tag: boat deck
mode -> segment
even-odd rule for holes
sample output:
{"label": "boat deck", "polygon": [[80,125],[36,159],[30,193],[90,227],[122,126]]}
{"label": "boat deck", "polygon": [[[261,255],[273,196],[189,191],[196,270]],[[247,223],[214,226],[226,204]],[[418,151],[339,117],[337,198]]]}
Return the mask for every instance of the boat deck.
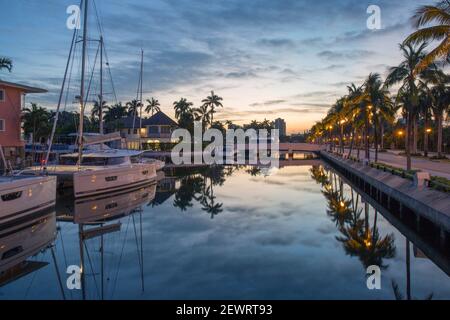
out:
{"label": "boat deck", "polygon": [[[107,166],[79,166],[81,167],[70,165],[59,165],[57,166],[51,166],[47,167],[47,172],[50,174],[69,174],[81,171],[85,171],[88,170],[90,171],[101,170],[109,167]],[[32,167],[23,171],[25,173],[29,173],[42,171],[40,166],[38,167]]]}
{"label": "boat deck", "polygon": [[29,179],[37,178],[38,177],[30,176],[0,176],[0,183],[9,183],[13,181]]}

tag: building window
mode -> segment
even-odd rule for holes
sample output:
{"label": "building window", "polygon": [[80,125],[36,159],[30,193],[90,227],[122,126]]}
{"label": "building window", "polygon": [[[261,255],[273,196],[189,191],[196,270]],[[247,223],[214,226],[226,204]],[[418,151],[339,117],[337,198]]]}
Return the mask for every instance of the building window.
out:
{"label": "building window", "polygon": [[161,133],[164,134],[170,134],[171,132],[171,128],[168,126],[162,126],[161,129]]}
{"label": "building window", "polygon": [[4,132],[5,130],[5,121],[4,119],[0,119],[0,132]]}
{"label": "building window", "polygon": [[148,132],[151,134],[157,134],[159,133],[158,128],[157,126],[149,126],[148,128]]}
{"label": "building window", "polygon": [[5,91],[2,89],[0,89],[0,102],[3,102],[5,99]]}

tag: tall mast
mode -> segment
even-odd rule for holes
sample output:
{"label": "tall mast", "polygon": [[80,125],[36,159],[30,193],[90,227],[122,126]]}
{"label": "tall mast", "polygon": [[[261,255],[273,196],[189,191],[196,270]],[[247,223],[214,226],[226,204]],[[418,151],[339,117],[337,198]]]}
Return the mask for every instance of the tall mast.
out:
{"label": "tall mast", "polygon": [[83,140],[83,124],[84,120],[85,98],[84,96],[85,92],[84,84],[85,80],[86,59],[87,51],[87,31],[88,9],[88,0],[84,0],[84,19],[83,30],[82,53],[82,62],[81,75],[80,98],[80,114],[79,133],[78,138],[79,152],[79,158],[78,163],[80,166],[82,162]]}
{"label": "tall mast", "polygon": [[104,133],[103,126],[103,109],[102,111],[103,105],[103,36],[101,36],[100,39],[100,87],[99,104],[100,102],[99,109],[99,133],[102,134]]}
{"label": "tall mast", "polygon": [[139,139],[139,150],[141,150],[141,141],[142,123],[142,117],[143,99],[143,60],[144,52],[142,48],[141,50],[141,61],[140,80],[140,120]]}

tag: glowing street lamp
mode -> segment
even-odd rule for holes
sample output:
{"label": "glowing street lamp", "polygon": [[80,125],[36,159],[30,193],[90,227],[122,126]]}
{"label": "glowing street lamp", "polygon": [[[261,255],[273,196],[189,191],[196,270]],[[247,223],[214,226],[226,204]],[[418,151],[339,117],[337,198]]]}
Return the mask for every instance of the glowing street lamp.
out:
{"label": "glowing street lamp", "polygon": [[432,129],[431,128],[427,128],[426,131],[427,134],[431,134],[432,133]]}

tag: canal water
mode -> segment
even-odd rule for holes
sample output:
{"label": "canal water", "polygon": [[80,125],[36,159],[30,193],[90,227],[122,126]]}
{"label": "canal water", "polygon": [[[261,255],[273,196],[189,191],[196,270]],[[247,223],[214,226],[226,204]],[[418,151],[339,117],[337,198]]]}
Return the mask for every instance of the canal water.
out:
{"label": "canal water", "polygon": [[[0,230],[0,299],[420,299],[450,299],[449,248],[432,241],[426,243],[400,224],[392,225],[387,212],[378,212],[369,203],[365,195],[360,194],[322,162],[286,167],[277,170],[243,167],[218,167],[175,174],[145,188],[76,202],[68,196],[61,195],[55,212],[48,212]],[[369,290],[367,286],[367,268],[373,265],[380,266],[381,290]]]}

